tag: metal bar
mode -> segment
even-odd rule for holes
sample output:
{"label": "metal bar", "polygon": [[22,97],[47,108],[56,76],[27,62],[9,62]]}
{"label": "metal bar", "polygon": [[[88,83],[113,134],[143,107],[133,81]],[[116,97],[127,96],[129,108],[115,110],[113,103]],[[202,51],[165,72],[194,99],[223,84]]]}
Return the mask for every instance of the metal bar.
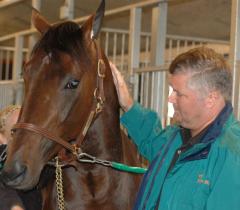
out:
{"label": "metal bar", "polygon": [[169,57],[168,62],[170,64],[172,60],[172,50],[173,46],[172,48],[173,44],[173,40],[171,39],[169,39],[169,46],[168,51],[169,49],[168,54],[168,59]]}
{"label": "metal bar", "polygon": [[134,72],[137,73],[150,72],[163,71],[167,71],[168,69],[168,65],[164,64],[165,65],[157,66],[148,66],[144,68],[134,68]]}
{"label": "metal bar", "polygon": [[6,78],[5,79],[6,75],[6,55],[7,51],[5,49],[3,52],[2,68],[2,74],[3,72],[2,76],[2,80],[5,80]]}
{"label": "metal bar", "polygon": [[155,99],[156,96],[152,93],[154,93],[156,89],[155,85],[156,86],[155,80],[156,74],[156,72],[152,72],[151,83],[151,92],[150,107],[151,109],[155,109],[155,103],[154,105]]}
{"label": "metal bar", "polygon": [[122,34],[121,45],[121,59],[120,66],[120,70],[123,71],[124,66],[124,62],[125,48],[125,44],[126,34]]}
{"label": "metal bar", "polygon": [[21,69],[22,67],[23,55],[22,51],[23,47],[23,37],[21,36],[16,36],[15,41],[15,50],[14,54],[13,71],[13,79],[16,83],[17,81],[20,77]]}
{"label": "metal bar", "polygon": [[12,47],[0,46],[0,50],[3,50],[14,51],[14,47]]}
{"label": "metal bar", "polygon": [[[151,64],[155,66],[164,65],[165,61],[166,36],[167,26],[167,14],[168,4],[169,3],[165,2],[152,9],[152,18],[151,43]],[[165,122],[167,109],[165,84],[165,77],[166,73],[164,71],[160,73],[159,83],[159,87],[151,94],[158,95],[159,95],[159,99],[157,103],[159,102],[160,106],[160,111],[159,113],[163,122]]]}
{"label": "metal bar", "polygon": [[109,32],[106,32],[105,35],[105,53],[107,57],[108,55],[108,50],[109,44],[108,46],[109,42]]}
{"label": "metal bar", "polygon": [[8,80],[10,79],[9,75],[10,71],[10,52],[8,51],[6,51],[6,63],[5,74],[5,78],[3,79]]}
{"label": "metal bar", "polygon": [[134,100],[138,101],[140,100],[138,100],[140,95],[139,94],[139,74],[134,74],[133,76],[132,74],[132,78],[134,81]]}
{"label": "metal bar", "polygon": [[229,41],[217,40],[204,38],[196,37],[182,36],[176,35],[172,35],[168,34],[167,37],[167,38],[175,40],[182,40],[186,41],[184,40],[191,41],[206,42],[212,42],[222,44],[227,44],[231,43]]}
{"label": "metal bar", "polygon": [[[150,0],[141,2],[133,4],[132,4],[125,6],[114,9],[108,10],[105,12],[105,16],[107,16],[117,14],[123,12],[129,11],[133,9],[134,8],[141,8],[150,6],[154,6],[160,3],[164,3],[168,1],[166,0]],[[88,15],[80,18],[75,19],[76,22],[82,22],[86,20],[90,16]]]}
{"label": "metal bar", "polygon": [[1,81],[0,84],[1,84],[0,93],[0,109],[1,109],[7,106],[8,105],[13,104],[13,89],[14,85],[12,81]]}
{"label": "metal bar", "polygon": [[[225,44],[229,45],[231,43],[228,41],[219,40],[203,38],[195,37],[184,36],[174,35],[169,34],[165,36],[167,37],[165,38],[174,39],[178,39],[192,41],[207,42],[219,44]],[[26,35],[30,35],[34,33],[38,33],[36,29],[32,28],[33,29],[24,30],[11,34],[0,37],[0,42],[11,39],[15,38],[15,36],[20,35],[24,36]],[[116,32],[123,33],[129,33],[129,31],[127,30],[120,29],[116,29],[102,28],[102,31]],[[145,32],[141,32],[141,35],[148,35],[151,33]],[[76,19],[72,20],[76,22]]]}
{"label": "metal bar", "polygon": [[156,7],[152,9],[152,13],[151,40],[151,64],[154,65],[162,65],[164,62],[164,55],[166,43],[166,39],[167,21],[167,3],[163,4],[161,4]]}
{"label": "metal bar", "polygon": [[65,0],[64,6],[63,7],[67,8],[67,18],[70,20],[74,19],[74,6],[75,0]]}
{"label": "metal bar", "polygon": [[[145,48],[145,52],[147,55],[150,51],[150,40],[149,36],[144,36],[146,37]],[[145,57],[144,61],[145,65],[145,67],[149,65],[150,64],[149,57],[145,56],[143,57]]]}
{"label": "metal bar", "polygon": [[[129,29],[130,27],[129,33],[128,46],[128,73],[130,77],[130,79],[133,79],[133,68],[138,68],[139,66],[140,52],[141,24],[142,9],[138,8],[135,8],[131,10],[130,14]],[[138,88],[136,85],[135,81],[130,81],[133,85],[133,96],[135,100],[137,100],[138,92]]]}
{"label": "metal bar", "polygon": [[106,28],[102,28],[101,31],[104,32],[116,33],[125,34],[129,34],[129,30],[120,29]]}
{"label": "metal bar", "polygon": [[0,8],[8,6],[12,4],[14,4],[22,1],[24,0],[4,0],[0,1]]}
{"label": "metal bar", "polygon": [[0,50],[0,80],[4,79],[3,78],[3,52],[4,51]]}
{"label": "metal bar", "polygon": [[[159,102],[161,102],[160,98],[160,94],[156,94],[156,100],[155,98],[156,102],[156,107],[155,108],[157,112],[157,113],[161,114],[161,106],[160,108],[161,103]],[[157,89],[161,88],[161,83],[160,85],[161,81],[161,72],[157,72],[156,75],[157,73],[156,79],[157,77],[156,89],[159,90]]]}
{"label": "metal bar", "polygon": [[141,75],[141,79],[140,92],[140,104],[143,104],[144,100],[143,102],[144,96],[144,73],[139,74]]}
{"label": "metal bar", "polygon": [[184,51],[187,51],[188,43],[188,41],[186,40],[184,40]]}
{"label": "metal bar", "polygon": [[129,48],[128,52],[129,58],[129,66],[128,64],[129,70],[129,75],[132,75],[133,73],[133,68],[135,68],[139,67],[140,42],[141,24],[141,20],[142,10],[139,8],[135,8],[131,10],[130,21],[129,25],[130,29],[129,36]]}
{"label": "metal bar", "polygon": [[196,43],[193,39],[192,42],[191,46],[193,49],[196,45]]}
{"label": "metal bar", "polygon": [[116,63],[116,59],[117,49],[117,33],[114,33],[113,42],[113,62]]}
{"label": "metal bar", "polygon": [[166,125],[168,114],[168,99],[169,87],[167,77],[167,72],[161,72],[159,73],[163,74],[162,79],[163,94],[164,100],[164,107],[161,107],[162,115],[163,113],[162,118],[162,124],[164,128],[167,124]]}
{"label": "metal bar", "polygon": [[177,50],[176,51],[178,56],[180,52],[180,40],[177,40],[177,44],[176,48]]}
{"label": "metal bar", "polygon": [[150,72],[149,72],[145,73],[145,75],[144,82],[145,80],[144,84],[145,82],[144,87],[145,92],[144,97],[144,106],[147,107],[148,107],[148,103],[149,91],[149,76]]}

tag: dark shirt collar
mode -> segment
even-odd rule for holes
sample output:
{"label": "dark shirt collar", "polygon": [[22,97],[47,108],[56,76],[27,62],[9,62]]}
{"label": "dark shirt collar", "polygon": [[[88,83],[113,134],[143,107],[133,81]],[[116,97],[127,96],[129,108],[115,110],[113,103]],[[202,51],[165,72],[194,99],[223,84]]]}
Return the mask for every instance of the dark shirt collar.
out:
{"label": "dark shirt collar", "polygon": [[183,142],[183,146],[184,145],[188,144],[193,145],[198,142],[199,142],[199,141],[204,135],[211,124],[210,124],[206,127],[199,133],[195,136],[193,137],[192,138],[190,129],[185,128],[181,127],[181,134]]}

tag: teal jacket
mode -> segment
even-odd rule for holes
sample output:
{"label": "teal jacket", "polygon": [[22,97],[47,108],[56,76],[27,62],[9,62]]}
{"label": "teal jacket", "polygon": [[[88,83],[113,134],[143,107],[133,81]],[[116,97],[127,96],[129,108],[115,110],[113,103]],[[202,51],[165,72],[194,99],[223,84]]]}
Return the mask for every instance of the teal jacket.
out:
{"label": "teal jacket", "polygon": [[139,191],[134,209],[137,210],[230,210],[240,210],[240,124],[234,117],[232,113],[232,106],[228,103],[208,129],[205,135],[201,138],[199,142],[184,152],[179,151],[179,156],[175,164],[169,172],[169,167],[175,153],[182,146],[182,139],[179,126],[170,126],[165,129],[162,129],[160,120],[156,113],[142,107],[136,103],[131,109],[122,116],[121,122],[127,129],[130,136],[137,146],[141,154],[149,160],[150,166],[148,170],[145,174]]}

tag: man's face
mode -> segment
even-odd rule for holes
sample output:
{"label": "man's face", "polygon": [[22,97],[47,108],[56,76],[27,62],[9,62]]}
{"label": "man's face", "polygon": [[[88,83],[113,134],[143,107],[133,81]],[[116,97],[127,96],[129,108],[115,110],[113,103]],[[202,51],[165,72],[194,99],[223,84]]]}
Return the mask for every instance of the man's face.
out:
{"label": "man's face", "polygon": [[174,75],[170,75],[169,81],[171,86],[172,86],[173,90],[170,96],[169,97],[169,102],[173,104],[174,110],[174,117],[176,121],[180,123],[180,125],[186,128],[193,129],[197,129],[201,124],[204,121],[205,111],[204,111],[206,107],[205,99],[200,97],[198,92],[195,90],[189,88],[188,85],[188,80],[190,79],[191,75],[188,73],[182,74],[184,73],[179,73]]}

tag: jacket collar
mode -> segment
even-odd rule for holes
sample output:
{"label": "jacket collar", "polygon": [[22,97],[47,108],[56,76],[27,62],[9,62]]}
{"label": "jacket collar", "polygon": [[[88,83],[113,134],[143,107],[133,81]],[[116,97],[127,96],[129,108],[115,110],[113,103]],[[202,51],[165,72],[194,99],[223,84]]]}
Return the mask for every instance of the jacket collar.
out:
{"label": "jacket collar", "polygon": [[222,110],[216,118],[208,127],[197,143],[191,148],[185,152],[180,155],[179,160],[184,161],[188,161],[192,160],[203,159],[207,157],[211,147],[211,145],[221,133],[223,129],[224,125],[231,114],[233,109],[231,103],[226,103],[225,107]]}
{"label": "jacket collar", "polygon": [[224,107],[215,120],[211,124],[207,130],[205,134],[200,141],[200,143],[209,143],[213,141],[215,141],[216,137],[218,137],[220,134],[222,130],[224,125],[232,112],[233,109],[231,103],[226,103],[225,107]]}

